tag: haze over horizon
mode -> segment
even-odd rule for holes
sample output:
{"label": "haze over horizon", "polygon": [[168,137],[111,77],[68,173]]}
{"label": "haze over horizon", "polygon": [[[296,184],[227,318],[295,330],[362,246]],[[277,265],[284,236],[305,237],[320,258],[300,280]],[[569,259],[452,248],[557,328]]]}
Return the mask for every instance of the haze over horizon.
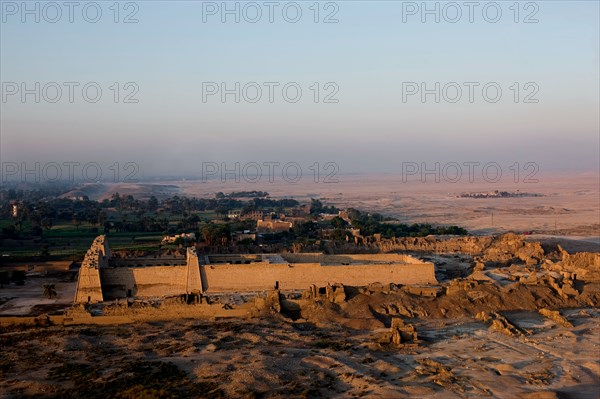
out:
{"label": "haze over horizon", "polygon": [[[336,162],[340,173],[399,173],[402,163],[497,162],[506,170],[514,163],[535,162],[542,172],[597,171],[600,167],[599,34],[599,2],[520,2],[518,16],[508,3],[501,3],[502,18],[490,23],[493,9],[485,18],[477,7],[472,24],[465,13],[458,22],[449,22],[455,10],[446,10],[437,23],[435,17],[407,7],[407,2],[318,2],[318,16],[312,3],[300,3],[302,17],[293,24],[280,11],[288,2],[281,2],[270,24],[265,7],[258,1],[263,16],[253,23],[255,9],[247,9],[235,23],[236,15],[222,14],[221,2],[153,2],[121,3],[117,22],[109,3],[102,3],[102,17],[96,24],[85,20],[78,8],[71,23],[65,8],[59,21],[52,23],[53,9],[35,23],[34,16],[22,15],[2,2],[0,69],[2,85],[0,152],[1,162],[100,162],[106,168],[114,162],[139,164],[141,176],[198,175],[203,163],[296,162],[307,170],[314,163]],[[81,87],[92,81],[103,90],[99,102],[83,100]],[[253,102],[256,84],[237,95],[209,92],[234,88],[237,81],[241,89],[253,81],[263,90],[261,100]],[[297,102],[284,100],[281,88],[292,81],[303,93]],[[481,88],[490,83],[503,90],[498,101],[487,101]],[[17,88],[33,89],[40,82],[41,101],[35,102],[35,94],[11,93]],[[52,103],[55,87],[41,91],[51,81],[63,88],[62,98]],[[432,89],[440,82],[439,103],[435,94],[410,94],[410,90]],[[68,101],[65,82],[77,82],[73,102]],[[273,102],[269,101],[267,82],[276,82]],[[473,101],[469,101],[467,82],[476,82]],[[244,10],[247,2],[228,2],[229,7]],[[429,6],[445,10],[446,3],[428,2]],[[456,86],[462,89],[462,97],[453,103]],[[114,82],[118,82],[119,98],[115,103]],[[128,15],[138,23],[121,23]],[[138,103],[124,101],[128,95]]]}

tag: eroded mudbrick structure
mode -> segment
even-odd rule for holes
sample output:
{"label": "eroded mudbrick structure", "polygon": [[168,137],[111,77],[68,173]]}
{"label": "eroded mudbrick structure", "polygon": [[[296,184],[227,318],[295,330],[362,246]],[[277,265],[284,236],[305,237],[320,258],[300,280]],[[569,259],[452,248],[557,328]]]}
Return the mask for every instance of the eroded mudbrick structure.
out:
{"label": "eroded mudbrick structure", "polygon": [[93,242],[90,248],[87,252],[82,263],[79,273],[75,298],[75,302],[94,302],[103,301],[103,296],[101,283],[100,270],[107,267],[108,261],[110,257],[110,253],[105,236],[99,236]]}
{"label": "eroded mudbrick structure", "polygon": [[391,254],[345,255],[325,255],[318,253],[288,254],[218,255],[198,256],[194,248],[187,248],[187,257],[112,258],[105,236],[98,236],[85,256],[79,274],[75,302],[96,302],[111,299],[129,297],[159,297],[189,294],[260,291],[273,289],[292,290],[302,290],[312,285],[325,286],[340,283],[345,285],[362,286],[376,282],[384,284],[390,283],[424,285],[437,283],[433,263],[422,261],[407,255]]}

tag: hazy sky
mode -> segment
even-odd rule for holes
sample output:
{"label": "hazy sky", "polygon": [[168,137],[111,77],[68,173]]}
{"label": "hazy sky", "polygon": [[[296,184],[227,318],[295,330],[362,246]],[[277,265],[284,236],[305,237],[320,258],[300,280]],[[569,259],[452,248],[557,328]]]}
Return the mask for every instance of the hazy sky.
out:
{"label": "hazy sky", "polygon": [[[105,2],[76,2],[71,24],[68,7],[58,3],[27,2],[34,14],[23,13],[22,2],[2,1],[1,46],[1,162],[97,162],[103,164],[137,162],[144,176],[198,173],[203,162],[298,162],[304,167],[315,163],[338,162],[341,172],[394,172],[402,162],[495,161],[507,167],[514,162],[537,162],[542,170],[596,170],[599,164],[599,1],[559,1],[476,3],[472,10],[464,3],[428,2],[426,7],[440,14],[422,14],[422,2],[378,1],[300,2],[227,2],[173,1]],[[240,10],[238,15],[222,14],[223,7]],[[221,100],[222,82],[231,92]],[[239,103],[235,103],[235,82],[239,82]],[[97,102],[93,102],[97,86],[103,91]],[[298,87],[303,91],[297,102],[293,102]],[[69,102],[69,84],[73,89],[73,102]],[[138,23],[122,22],[128,15]],[[421,89],[430,90],[422,102]],[[138,103],[124,102],[128,94]],[[86,100],[81,88],[88,83]],[[269,86],[273,91],[273,102],[269,102]],[[23,96],[22,88],[32,92]],[[118,102],[114,97],[118,85]]]}

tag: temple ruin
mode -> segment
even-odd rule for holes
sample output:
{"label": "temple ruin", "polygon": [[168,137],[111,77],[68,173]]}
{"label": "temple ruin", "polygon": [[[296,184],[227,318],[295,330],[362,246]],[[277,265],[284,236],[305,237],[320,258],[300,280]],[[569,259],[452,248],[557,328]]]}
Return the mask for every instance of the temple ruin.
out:
{"label": "temple ruin", "polygon": [[188,248],[185,257],[164,257],[118,258],[112,257],[106,236],[99,236],[94,240],[83,261],[79,273],[75,299],[75,303],[98,302],[119,298],[134,297],[142,298],[184,295],[195,295],[207,293],[248,292],[276,289],[287,290],[303,290],[312,285],[326,286],[338,283],[354,286],[363,286],[371,283],[417,285],[437,284],[433,263],[423,261],[407,255],[393,254],[329,255],[314,253],[253,254],[217,255],[198,255],[194,248]]}

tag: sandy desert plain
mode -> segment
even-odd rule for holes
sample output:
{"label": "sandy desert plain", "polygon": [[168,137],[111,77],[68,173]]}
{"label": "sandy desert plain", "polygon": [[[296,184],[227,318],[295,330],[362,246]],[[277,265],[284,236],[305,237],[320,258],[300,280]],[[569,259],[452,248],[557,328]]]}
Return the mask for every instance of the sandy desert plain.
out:
{"label": "sandy desert plain", "polygon": [[[259,183],[248,183],[240,178],[238,183],[231,177],[227,177],[225,182],[218,179],[185,181],[181,180],[139,184],[123,183],[90,188],[90,199],[107,199],[115,192],[143,197],[156,196],[181,195],[201,197],[212,197],[215,193],[248,190],[263,190],[269,192],[272,198],[291,198],[308,201],[312,198],[319,198],[340,208],[350,207],[379,213],[397,218],[404,223],[456,224],[464,227],[474,234],[495,234],[509,231],[522,232],[535,232],[544,236],[556,235],[562,238],[571,238],[593,245],[585,247],[594,250],[600,243],[600,174],[588,172],[575,174],[557,173],[537,176],[538,183],[513,182],[510,177],[502,178],[497,184],[489,183],[480,178],[471,183],[466,177],[457,183],[441,182],[436,184],[430,176],[428,182],[421,182],[418,177],[410,177],[404,183],[400,174],[358,175],[342,175],[337,177],[337,183],[314,183],[312,176],[304,177],[296,183],[290,183],[280,178],[271,183],[265,175]],[[494,190],[537,194],[541,197],[497,198],[460,198],[461,193],[489,192]]]}
{"label": "sandy desert plain", "polygon": [[[342,297],[316,296],[299,293],[259,293],[267,299],[256,302],[250,292],[211,298],[213,307],[230,310],[236,317],[225,317],[227,311],[216,312],[207,317],[182,316],[182,305],[167,307],[164,313],[146,311],[149,305],[135,302],[110,324],[88,317],[87,322],[52,324],[47,318],[38,319],[38,326],[4,325],[0,333],[0,398],[200,398],[204,397],[253,398],[367,397],[372,398],[468,398],[587,399],[600,398],[600,191],[598,174],[564,175],[542,177],[536,184],[490,183],[435,184],[415,182],[403,183],[399,175],[340,176],[340,183],[327,184],[305,181],[294,184],[282,182],[259,184],[183,181],[89,186],[90,199],[104,199],[116,191],[141,197],[168,195],[213,196],[217,191],[265,190],[274,198],[292,197],[304,201],[317,196],[328,204],[384,213],[406,223],[459,224],[474,234],[497,236],[471,252],[454,250],[478,242],[444,239],[392,244],[418,249],[419,256],[434,262],[439,283],[432,297],[405,286],[346,287]],[[543,196],[512,198],[458,198],[459,193],[496,190],[535,193]],[[69,302],[69,289],[55,301]],[[509,231],[534,234],[500,236]],[[85,309],[76,308],[71,315],[85,313]]]}

